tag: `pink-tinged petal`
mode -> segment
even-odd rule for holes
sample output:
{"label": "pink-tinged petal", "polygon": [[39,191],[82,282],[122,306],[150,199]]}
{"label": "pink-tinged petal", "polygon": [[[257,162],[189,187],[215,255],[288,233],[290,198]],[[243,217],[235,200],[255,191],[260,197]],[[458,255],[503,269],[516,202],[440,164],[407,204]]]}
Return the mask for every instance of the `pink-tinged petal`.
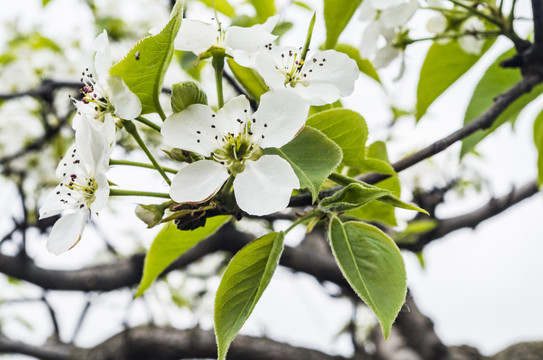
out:
{"label": "pink-tinged petal", "polygon": [[205,51],[217,42],[217,37],[219,34],[216,22],[207,22],[198,20],[184,19],[182,23],[174,44],[176,50],[191,51],[197,54],[199,54]]}
{"label": "pink-tinged petal", "polygon": [[161,132],[168,143],[176,147],[203,155],[208,156],[220,146],[218,142],[225,134],[222,122],[209,106],[194,103],[179,113],[175,113],[167,118],[163,124]]}
{"label": "pink-tinged petal", "polygon": [[248,214],[260,216],[268,214],[285,209],[289,202],[292,191],[300,187],[298,178],[287,161],[276,155],[264,155],[256,161],[247,161],[245,164],[245,170],[236,176],[233,184],[236,201],[239,207]]}
{"label": "pink-tinged petal", "polygon": [[114,114],[123,119],[131,120],[140,115],[142,108],[140,100],[136,94],[131,91],[120,76],[109,76],[107,79],[107,83],[111,91],[111,94],[109,100],[115,109]]}
{"label": "pink-tinged petal", "polygon": [[96,52],[95,56],[94,63],[96,74],[99,80],[103,80],[108,76],[110,67],[112,66],[112,58],[109,44],[108,37],[106,30],[104,30],[95,40],[94,45],[94,49]]}
{"label": "pink-tinged petal", "polygon": [[54,225],[49,236],[46,246],[49,252],[58,255],[70,249],[78,243],[85,226],[87,217],[87,210],[85,209],[82,211],[78,211],[62,216]]}
{"label": "pink-tinged petal", "polygon": [[359,70],[355,61],[345,54],[334,50],[326,50],[317,52],[307,59],[302,69],[302,73],[307,75],[304,80],[310,84],[324,83],[331,84],[337,87],[342,97],[352,94],[354,88],[354,84],[359,75]]}
{"label": "pink-tinged petal", "polygon": [[224,166],[212,160],[202,160],[197,162],[189,164],[179,171],[172,181],[170,195],[173,200],[179,203],[198,203],[203,202],[209,199],[218,192],[224,183],[230,175]]}
{"label": "pink-tinged petal", "polygon": [[242,95],[240,95],[229,100],[222,108],[218,110],[217,115],[219,118],[222,125],[223,134],[231,133],[235,135],[239,134],[244,127],[247,121],[250,121],[251,112],[250,104],[246,97]]}
{"label": "pink-tinged petal", "polygon": [[303,127],[305,123],[309,109],[309,105],[291,89],[280,89],[270,91],[261,96],[260,104],[258,109],[253,116],[255,121],[252,125],[253,138],[257,141],[262,148],[273,147],[280,147],[291,141],[295,136]]}

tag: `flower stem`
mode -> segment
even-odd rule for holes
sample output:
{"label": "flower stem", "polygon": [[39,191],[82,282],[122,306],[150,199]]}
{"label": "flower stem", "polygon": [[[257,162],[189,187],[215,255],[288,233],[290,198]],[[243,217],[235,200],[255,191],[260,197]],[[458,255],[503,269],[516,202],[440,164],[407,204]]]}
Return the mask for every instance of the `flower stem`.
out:
{"label": "flower stem", "polygon": [[138,144],[146,154],[149,159],[152,163],[157,171],[161,174],[165,181],[171,186],[171,180],[167,176],[162,168],[154,158],[140,136],[135,125],[131,121],[127,120],[123,120],[123,124],[128,133],[132,135]]}
{"label": "flower stem", "polygon": [[312,34],[316,18],[316,13],[314,13],[311,19],[308,29],[306,40],[302,51],[301,58],[302,61],[300,65],[301,66],[303,65],[303,61],[305,61],[306,56],[309,49],[310,41],[311,43]]}
{"label": "flower stem", "polygon": [[160,133],[161,131],[161,127],[158,125],[145,118],[141,116],[139,116],[134,119],[148,126],[156,131]]}
{"label": "flower stem", "polygon": [[166,193],[152,192],[142,191],[126,190],[114,189],[110,189],[110,196],[142,196],[151,197],[166,198],[170,199],[170,195]]}
{"label": "flower stem", "polygon": [[[118,160],[110,159],[109,165],[121,165],[139,167],[144,168],[155,169],[155,166],[152,164],[148,164],[139,162],[124,160]],[[179,171],[178,170],[166,167],[162,167],[162,169],[166,172],[175,174]]]}
{"label": "flower stem", "polygon": [[[407,39],[402,42],[402,45],[408,45],[416,42],[427,41],[433,41],[443,39],[457,39],[466,36],[473,36],[473,33],[461,32],[455,33],[447,33],[434,36],[415,39]],[[490,30],[488,31],[484,31],[476,32],[477,36],[484,37],[484,38],[489,37],[498,36],[502,34],[502,32],[498,30]]]}
{"label": "flower stem", "polygon": [[217,92],[218,109],[222,108],[224,104],[223,89],[222,82],[224,66],[224,55],[214,55],[212,59],[212,65],[215,70],[215,76]]}
{"label": "flower stem", "polygon": [[500,28],[503,28],[503,23],[496,19],[484,13],[469,5],[465,4],[460,1],[456,0],[448,0],[454,4],[467,10],[473,14],[490,22],[494,24]]}
{"label": "flower stem", "polygon": [[303,223],[306,222],[312,218],[316,217],[320,218],[323,214],[320,210],[316,209],[311,211],[310,211],[298,219],[293,222],[290,227],[285,230],[284,233],[286,234],[292,230],[292,229],[298,225]]}

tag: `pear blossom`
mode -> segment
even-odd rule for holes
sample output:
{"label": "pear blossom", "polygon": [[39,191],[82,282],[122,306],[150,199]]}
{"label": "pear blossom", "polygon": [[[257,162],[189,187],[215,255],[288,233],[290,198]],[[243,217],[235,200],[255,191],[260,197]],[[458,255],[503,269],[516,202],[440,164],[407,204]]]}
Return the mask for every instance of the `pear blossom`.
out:
{"label": "pear blossom", "polygon": [[96,130],[88,123],[83,123],[76,134],[76,142],[70,147],[58,166],[56,172],[57,176],[63,178],[60,183],[47,198],[39,211],[40,219],[60,214],[62,215],[60,219],[56,221],[49,236],[46,247],[52,253],[58,255],[70,249],[79,242],[88,217],[92,213],[96,213],[105,207],[109,194],[109,185],[105,174],[108,168],[108,163],[111,147],[101,133]]}
{"label": "pear blossom", "polygon": [[292,90],[283,89],[271,91],[262,95],[259,108],[255,113],[251,114],[249,101],[243,95],[233,98],[215,113],[209,106],[198,104],[191,105],[181,112],[174,114],[167,118],[162,127],[162,134],[171,145],[202,155],[205,159],[189,164],[181,169],[172,181],[170,195],[173,200],[180,203],[198,203],[206,201],[218,192],[229,177],[234,176],[233,189],[237,204],[243,211],[253,215],[265,215],[284,209],[288,204],[292,190],[299,188],[300,184],[295,172],[287,161],[276,155],[263,155],[262,149],[272,147],[280,147],[291,141],[304,125],[310,107]]}
{"label": "pear blossom", "polygon": [[315,52],[312,56],[302,59],[302,50],[291,47],[274,47],[268,46],[256,56],[256,68],[268,86],[272,89],[292,89],[311,105],[322,105],[332,103],[341,97],[350,95],[354,89],[354,84],[359,75],[359,70],[355,61],[345,54],[332,50],[328,50]]}
{"label": "pear blossom", "polygon": [[468,34],[459,38],[458,42],[460,46],[465,53],[477,55],[481,53],[484,42],[484,38],[478,38],[476,34],[478,32],[485,31],[485,26],[482,21],[475,17],[470,17],[461,24],[460,31]]}
{"label": "pear blossom", "polygon": [[[402,50],[396,47],[394,43],[401,27],[405,25],[415,13],[419,6],[418,0],[367,0],[362,2],[360,9],[360,21],[370,21],[363,34],[360,49],[362,57],[372,60],[378,68],[388,66],[394,59],[402,54]],[[380,43],[380,39],[384,39],[384,45]]]}
{"label": "pear blossom", "polygon": [[231,26],[224,31],[217,21],[210,22],[192,19],[184,19],[182,23],[174,44],[176,50],[191,51],[198,55],[202,54],[212,47],[224,49],[226,54],[232,57],[239,64],[246,67],[253,67],[256,53],[262,48],[266,46],[271,46],[271,42],[275,40],[277,36],[271,33],[277,24],[280,16],[271,16],[265,23],[247,27]]}
{"label": "pear blossom", "polygon": [[94,48],[96,51],[94,63],[96,74],[96,78],[86,69],[81,80],[85,86],[80,90],[83,96],[81,100],[72,99],[78,111],[77,115],[74,119],[73,124],[77,132],[81,120],[85,120],[91,123],[94,128],[102,132],[110,144],[114,139],[116,119],[121,118],[122,119],[131,120],[138,116],[141,112],[141,103],[137,95],[131,91],[120,76],[115,76],[109,75],[109,70],[112,65],[112,59],[106,30],[104,30],[95,40]]}

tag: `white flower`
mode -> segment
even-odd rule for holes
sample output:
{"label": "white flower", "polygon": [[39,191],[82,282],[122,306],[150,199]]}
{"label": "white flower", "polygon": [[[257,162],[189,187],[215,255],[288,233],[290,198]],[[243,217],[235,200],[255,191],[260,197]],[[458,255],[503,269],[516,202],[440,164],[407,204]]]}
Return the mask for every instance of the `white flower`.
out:
{"label": "white flower", "polygon": [[461,36],[458,40],[460,46],[466,53],[471,54],[478,55],[481,53],[484,43],[484,39],[480,38],[477,38],[475,34],[478,32],[484,31],[485,29],[484,23],[476,17],[471,17],[463,22],[460,28],[460,31],[471,35]]}
{"label": "white flower", "polygon": [[236,62],[241,65],[247,67],[252,67],[254,64],[254,57],[261,47],[272,44],[269,44],[278,37],[271,33],[277,24],[280,16],[274,16],[267,19],[264,24],[259,24],[249,27],[244,27],[232,26],[224,31],[220,29],[217,21],[208,22],[199,20],[185,19],[183,20],[177,37],[175,41],[175,50],[191,51],[198,55],[204,53],[211,47],[217,47],[225,49],[226,54],[233,57]]}
{"label": "white flower", "polygon": [[108,142],[112,143],[115,132],[115,123],[116,118],[131,120],[138,116],[141,112],[141,103],[137,95],[132,92],[124,82],[120,76],[113,76],[109,75],[109,70],[112,65],[112,59],[107,34],[105,30],[95,39],[95,49],[96,51],[94,65],[96,73],[96,78],[87,70],[81,79],[85,86],[80,90],[84,97],[80,100],[72,99],[78,111],[78,115],[74,119],[74,128],[77,129],[81,120],[88,120],[94,128],[102,132],[106,138]]}
{"label": "white flower", "polygon": [[[398,30],[408,22],[419,6],[418,0],[367,0],[362,2],[360,9],[360,21],[371,21],[363,33],[360,50],[362,56],[375,62],[376,67],[385,67],[391,63],[397,56],[401,55],[402,51],[394,46]],[[380,44],[380,39],[384,39],[385,45]]]}
{"label": "white flower", "polygon": [[62,181],[47,198],[40,210],[40,219],[64,213],[52,228],[47,244],[47,249],[52,253],[58,255],[72,248],[80,239],[88,216],[101,210],[106,204],[109,194],[109,186],[105,173],[108,168],[107,164],[111,149],[105,138],[89,124],[84,122],[76,134],[76,142],[68,150],[66,154],[59,164],[56,171],[58,177],[62,177]]}
{"label": "white flower", "polygon": [[291,88],[311,105],[321,105],[332,103],[341,97],[350,95],[354,89],[354,84],[359,75],[359,71],[356,62],[343,53],[332,50],[318,51],[303,61],[301,57],[301,49],[296,49],[292,47],[274,47],[270,46],[256,56],[256,67],[266,83],[271,89],[278,89]]}
{"label": "white flower", "polygon": [[259,108],[255,113],[251,115],[249,101],[243,95],[232,99],[216,113],[208,106],[197,104],[191,105],[181,112],[174,114],[167,118],[162,127],[162,133],[166,140],[174,146],[203,155],[206,159],[189,164],[180,170],[173,180],[170,192],[172,199],[180,203],[190,202],[197,203],[206,201],[216,194],[230,176],[235,176],[233,183],[234,194],[238,205],[243,211],[253,215],[264,215],[284,209],[288,204],[292,190],[300,187],[298,178],[287,161],[277,155],[262,155],[261,148],[280,147],[289,142],[304,126],[309,107],[300,97],[290,90],[275,90],[262,95]]}

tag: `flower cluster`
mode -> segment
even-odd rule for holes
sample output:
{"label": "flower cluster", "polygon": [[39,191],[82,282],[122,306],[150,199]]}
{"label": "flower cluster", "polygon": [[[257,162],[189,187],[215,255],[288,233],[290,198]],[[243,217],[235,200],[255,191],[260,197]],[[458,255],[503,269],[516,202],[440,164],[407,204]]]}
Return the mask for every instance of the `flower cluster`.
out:
{"label": "flower cluster", "polygon": [[63,215],[54,225],[47,243],[48,250],[57,255],[70,249],[79,241],[89,215],[103,209],[109,196],[109,185],[105,174],[109,167],[109,158],[115,142],[116,119],[133,119],[141,113],[141,104],[139,98],[131,92],[120,77],[108,75],[112,62],[107,34],[104,30],[95,41],[95,64],[96,78],[86,69],[81,80],[84,85],[81,91],[81,100],[72,99],[77,111],[72,121],[75,132],[76,143],[71,146],[57,167],[56,175],[63,179],[45,201],[40,210],[40,219],[58,215]]}
{"label": "flower cluster", "polygon": [[[123,126],[134,137],[167,182],[171,184],[169,195],[174,202],[196,208],[202,203],[212,200],[213,206],[232,205],[251,215],[261,216],[285,209],[288,205],[293,190],[300,188],[300,181],[290,162],[281,156],[265,153],[267,148],[279,148],[287,144],[303,129],[311,105],[329,104],[352,93],[359,73],[356,62],[344,54],[333,50],[319,51],[307,56],[307,49],[277,46],[272,43],[277,37],[271,33],[277,23],[278,17],[272,17],[262,24],[246,28],[233,26],[224,30],[220,23],[186,19],[182,23],[174,45],[177,49],[192,51],[202,59],[210,57],[223,62],[225,57],[230,57],[242,66],[253,68],[268,86],[269,91],[261,95],[258,109],[253,112],[249,100],[243,95],[232,98],[223,106],[215,110],[205,104],[196,102],[165,118],[161,127],[154,125],[168,144],[189,154],[190,161],[170,180],[149,152],[129,120],[137,119],[149,125],[149,121],[139,117],[142,110],[140,99],[119,76],[110,75],[112,60],[106,31],[99,35],[95,43],[95,75],[86,70],[81,80],[83,85],[79,99],[72,98],[77,112],[73,120],[76,141],[58,165],[57,175],[63,179],[45,201],[40,211],[40,218],[62,215],[53,227],[47,246],[52,253],[59,254],[73,247],[79,240],[88,217],[103,209],[111,193],[106,176],[116,137],[116,129]],[[162,219],[146,219],[155,225]]]}

